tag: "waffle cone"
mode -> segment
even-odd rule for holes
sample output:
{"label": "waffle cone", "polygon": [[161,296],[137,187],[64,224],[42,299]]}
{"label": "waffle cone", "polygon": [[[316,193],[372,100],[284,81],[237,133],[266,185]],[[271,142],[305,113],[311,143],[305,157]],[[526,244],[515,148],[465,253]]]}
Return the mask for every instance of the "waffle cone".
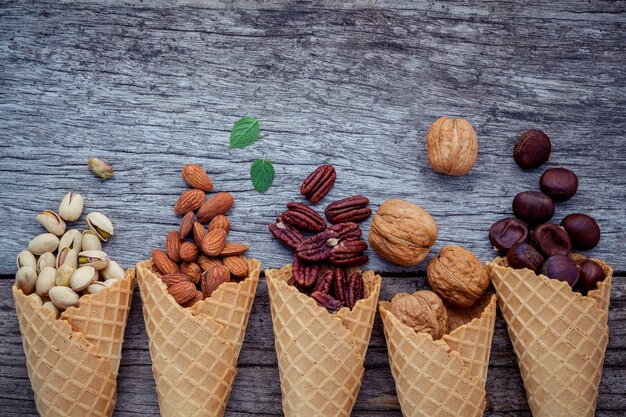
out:
{"label": "waffle cone", "polygon": [[384,327],[390,365],[403,415],[414,417],[451,417],[462,416],[467,417],[482,416],[486,405],[485,385],[496,314],[496,295],[485,295],[473,306],[467,309],[455,309],[449,307],[449,325],[452,330],[440,340],[433,340],[430,334],[416,331],[402,323],[390,310],[390,302],[385,301],[378,304]]}
{"label": "waffle cone", "polygon": [[116,401],[116,378],[120,360],[124,334],[134,286],[135,269],[128,269],[124,278],[97,293],[81,297],[79,307],[71,307],[61,314],[60,319],[56,319],[53,313],[39,305],[14,286],[13,293],[22,337],[28,372],[39,414],[44,417],[83,417],[87,416],[108,417],[112,415]]}
{"label": "waffle cone", "polygon": [[594,259],[605,269],[606,277],[587,297],[572,291],[568,284],[539,275],[527,269],[518,270],[508,267],[505,259],[498,258],[487,266],[496,289],[500,305],[518,361],[531,411],[535,417],[594,417],[606,346],[608,342],[608,314],[612,277],[612,269],[601,261]]}
{"label": "waffle cone", "polygon": [[160,412],[163,417],[184,416],[203,416],[220,417],[224,414],[237,371],[237,360],[243,341],[251,307],[255,296],[260,270],[260,263],[252,259],[248,261],[249,272],[248,277],[239,283],[234,282],[222,284],[211,296],[189,308],[180,307],[169,294],[152,261],[141,262],[137,266],[145,323],[148,336],[153,372],[156,383]]}
{"label": "waffle cone", "polygon": [[291,264],[280,269],[265,271],[268,286],[281,385],[283,410],[286,417],[306,417],[313,416],[336,417],[349,417],[360,388],[364,369],[363,364],[370,337],[382,279],[371,271],[364,272],[365,298],[358,301],[352,310],[344,307],[334,315],[329,314],[325,308],[319,307],[314,300],[286,283],[293,276]]}

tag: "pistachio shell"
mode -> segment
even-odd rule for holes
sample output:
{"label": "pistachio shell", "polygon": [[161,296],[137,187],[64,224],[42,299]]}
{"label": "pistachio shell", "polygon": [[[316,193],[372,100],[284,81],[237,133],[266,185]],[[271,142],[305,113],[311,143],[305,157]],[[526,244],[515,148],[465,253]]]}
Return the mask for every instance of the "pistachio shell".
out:
{"label": "pistachio shell", "polygon": [[60,310],[56,307],[52,301],[45,301],[43,304],[43,308],[44,308],[51,311],[54,314],[55,318],[59,318],[60,314]]}
{"label": "pistachio shell", "polygon": [[99,270],[103,269],[108,265],[109,261],[108,255],[104,251],[92,250],[87,251],[83,251],[79,253],[78,258],[79,266],[86,266],[84,265],[92,266],[95,270]]}
{"label": "pistachio shell", "polygon": [[70,280],[70,284],[71,288],[75,291],[81,291],[85,289],[94,282],[95,274],[95,269],[90,266],[86,266],[78,269],[73,273]]}
{"label": "pistachio shell", "polygon": [[49,290],[56,285],[56,275],[57,271],[52,267],[47,267],[39,273],[37,278],[36,287],[36,293],[40,296],[48,296]]}
{"label": "pistachio shell", "polygon": [[110,279],[103,282],[102,282],[106,287],[110,287],[119,280],[114,279]]}
{"label": "pistachio shell", "polygon": [[102,250],[102,246],[101,241],[97,235],[93,231],[89,230],[82,231],[82,243],[81,241],[82,250]]}
{"label": "pistachio shell", "polygon": [[75,249],[71,249],[68,247],[64,247],[58,254],[56,258],[56,267],[59,268],[64,264],[68,264],[73,265],[75,269],[78,265],[78,254]]}
{"label": "pistachio shell", "polygon": [[69,263],[65,263],[57,270],[56,277],[56,286],[63,286],[70,287],[70,281],[72,274],[78,269],[74,265]]}
{"label": "pistachio shell", "polygon": [[28,250],[35,255],[40,255],[47,252],[51,252],[57,249],[59,245],[59,238],[51,233],[43,233],[32,239],[28,246]]}
{"label": "pistachio shell", "polygon": [[49,291],[49,295],[50,299],[55,306],[61,310],[64,310],[72,306],[78,306],[79,302],[79,295],[69,287],[59,286],[55,286]]}
{"label": "pistachio shell", "polygon": [[96,281],[87,287],[86,292],[89,294],[94,294],[99,292],[103,289],[108,287],[104,284],[104,283]]}
{"label": "pistachio shell", "polygon": [[106,180],[112,178],[114,174],[112,169],[110,165],[102,160],[98,158],[90,158],[88,161],[88,165],[91,171],[98,177]]}
{"label": "pistachio shell", "polygon": [[115,261],[109,260],[107,267],[101,270],[101,275],[105,280],[116,279],[124,279],[125,275],[124,269]]}
{"label": "pistachio shell", "polygon": [[90,230],[94,232],[99,239],[106,242],[110,236],[114,235],[114,229],[113,225],[109,219],[103,214],[99,212],[92,212],[87,215],[86,221],[88,226]]}
{"label": "pistachio shell", "polygon": [[43,305],[43,301],[41,297],[36,293],[33,293],[29,295],[27,296],[35,301],[39,306]]}
{"label": "pistachio shell", "polygon": [[66,247],[69,247],[70,249],[74,249],[78,252],[82,251],[81,247],[82,235],[77,229],[71,229],[66,232],[60,239],[59,247],[61,250]]}
{"label": "pistachio shell", "polygon": [[37,264],[37,272],[39,273],[43,270],[48,267],[52,267],[54,268],[56,264],[56,259],[54,255],[50,252],[46,252],[39,257]]}
{"label": "pistachio shell", "polygon": [[37,215],[36,220],[49,232],[57,236],[60,236],[64,234],[66,227],[66,225],[62,218],[56,213],[50,210],[45,210]]}
{"label": "pistachio shell", "polygon": [[82,213],[84,205],[84,200],[82,196],[78,193],[68,192],[64,197],[60,204],[58,212],[61,218],[67,221],[75,221],[79,219]]}
{"label": "pistachio shell", "polygon": [[31,294],[35,289],[37,279],[37,275],[34,269],[28,266],[25,266],[20,268],[17,272],[15,277],[16,279],[15,283],[16,287],[20,289],[27,295]]}
{"label": "pistachio shell", "polygon": [[17,269],[21,268],[25,266],[31,267],[34,270],[38,269],[37,268],[37,262],[34,255],[31,252],[27,250],[23,250],[18,254],[16,262],[17,264]]}

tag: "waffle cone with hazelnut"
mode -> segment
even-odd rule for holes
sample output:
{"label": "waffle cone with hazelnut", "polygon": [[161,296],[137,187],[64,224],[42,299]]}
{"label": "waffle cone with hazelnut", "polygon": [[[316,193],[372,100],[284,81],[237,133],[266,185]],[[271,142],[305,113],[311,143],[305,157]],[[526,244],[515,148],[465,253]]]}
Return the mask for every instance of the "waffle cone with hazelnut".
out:
{"label": "waffle cone with hazelnut", "polygon": [[363,363],[370,337],[382,279],[371,271],[363,272],[364,290],[364,299],[359,300],[351,310],[345,306],[332,316],[324,307],[318,306],[315,300],[287,283],[293,276],[291,263],[279,270],[266,270],[274,332],[281,384],[283,410],[286,417],[322,416],[329,417],[349,417],[359,391],[364,370]]}
{"label": "waffle cone with hazelnut", "polygon": [[253,258],[248,261],[248,276],[240,282],[230,282],[222,284],[207,298],[197,302],[190,308],[181,307],[169,293],[152,261],[144,261],[137,265],[138,277],[149,344],[161,415],[165,417],[182,416],[223,416],[237,371],[237,362],[259,278],[260,263]]}
{"label": "waffle cone with hazelnut", "polygon": [[496,289],[500,305],[518,361],[531,411],[535,417],[564,417],[569,416],[594,417],[606,346],[608,342],[608,311],[612,279],[612,269],[600,260],[595,259],[602,267],[607,277],[585,296],[573,291],[567,283],[536,274],[530,269],[511,269],[502,257],[488,264],[492,281]]}
{"label": "waffle cone with hazelnut", "polygon": [[429,333],[416,331],[405,324],[391,312],[391,303],[387,301],[379,302],[379,308],[384,327],[390,365],[403,415],[414,417],[449,417],[462,416],[467,417],[482,416],[486,405],[486,396],[485,385],[496,314],[496,295],[484,295],[473,307],[462,309],[448,308],[448,323],[451,331],[438,340],[434,340]]}
{"label": "waffle cone with hazelnut", "polygon": [[27,368],[39,414],[44,417],[62,416],[67,417],[111,417],[117,400],[116,381],[121,355],[124,334],[134,286],[135,269],[128,269],[125,277],[97,293],[83,296],[78,307],[69,307],[57,320],[51,311],[41,306],[14,286],[13,295],[22,336]]}

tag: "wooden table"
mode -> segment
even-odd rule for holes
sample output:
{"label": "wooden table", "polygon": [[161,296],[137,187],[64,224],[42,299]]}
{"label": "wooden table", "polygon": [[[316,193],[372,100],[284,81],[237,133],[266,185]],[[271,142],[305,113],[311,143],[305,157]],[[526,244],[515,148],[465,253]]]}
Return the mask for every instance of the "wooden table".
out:
{"label": "wooden table", "polygon": [[[15,2],[0,5],[0,267],[0,416],[36,415],[10,290],[16,255],[41,228],[34,220],[37,211],[56,208],[65,191],[73,190],[87,196],[86,210],[101,210],[115,222],[116,235],[105,249],[126,267],[149,256],[152,248],[162,246],[167,232],[178,224],[171,207],[185,187],[178,173],[185,163],[198,162],[207,169],[218,188],[235,194],[232,238],[252,244],[250,255],[260,259],[264,267],[278,267],[290,261],[290,253],[270,237],[266,227],[290,200],[299,200],[298,184],[316,165],[332,162],[338,170],[338,182],[324,202],[358,193],[369,196],[374,209],[391,196],[418,203],[434,215],[441,231],[435,249],[452,244],[464,246],[488,262],[494,255],[485,236],[491,223],[511,214],[510,201],[519,191],[536,189],[544,167],[566,165],[578,174],[581,186],[575,198],[558,206],[555,222],[575,210],[593,215],[602,227],[602,243],[591,253],[606,260],[616,270],[610,314],[610,335],[598,405],[598,417],[626,415],[626,288],[625,233],[626,11],[625,2],[465,2],[461,3],[376,1],[296,3],[285,6],[270,0],[262,2],[192,2],[175,6],[131,1],[112,5]],[[227,416],[281,416],[280,394],[266,284],[262,281],[254,304]],[[116,416],[157,415],[158,409],[139,297],[136,292],[126,332]],[[432,172],[426,160],[425,137],[428,126],[442,114],[467,118],[476,128],[480,146],[477,164],[469,175],[457,179]],[[498,316],[489,371],[487,416],[530,416],[521,378],[502,318]],[[366,373],[353,416],[400,416],[380,321],[377,317],[366,361]],[[517,135],[529,128],[543,128],[553,140],[551,161],[539,170],[523,172],[512,161],[512,146]],[[381,298],[425,287],[424,265],[407,270],[388,264],[371,251],[368,266],[385,276]],[[253,146],[243,150],[227,148],[230,127],[244,113],[259,117],[263,135]],[[249,179],[250,163],[261,156],[270,159],[276,167],[276,182],[266,194],[255,193]],[[117,176],[105,183],[89,174],[85,161],[95,155],[112,163]]]}

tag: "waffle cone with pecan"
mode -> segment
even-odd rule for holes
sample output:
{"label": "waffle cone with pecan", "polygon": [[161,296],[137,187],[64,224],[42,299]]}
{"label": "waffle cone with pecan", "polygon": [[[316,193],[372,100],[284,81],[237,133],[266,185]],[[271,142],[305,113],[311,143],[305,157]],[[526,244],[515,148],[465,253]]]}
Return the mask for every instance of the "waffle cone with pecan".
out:
{"label": "waffle cone with pecan", "polygon": [[292,267],[290,263],[281,270],[265,270],[268,286],[281,385],[283,410],[286,417],[324,416],[329,417],[349,417],[360,388],[364,370],[363,363],[370,337],[382,279],[371,271],[362,273],[365,298],[358,301],[352,309],[344,307],[334,314],[330,314],[326,308],[318,306],[315,300],[287,283],[293,276]]}

